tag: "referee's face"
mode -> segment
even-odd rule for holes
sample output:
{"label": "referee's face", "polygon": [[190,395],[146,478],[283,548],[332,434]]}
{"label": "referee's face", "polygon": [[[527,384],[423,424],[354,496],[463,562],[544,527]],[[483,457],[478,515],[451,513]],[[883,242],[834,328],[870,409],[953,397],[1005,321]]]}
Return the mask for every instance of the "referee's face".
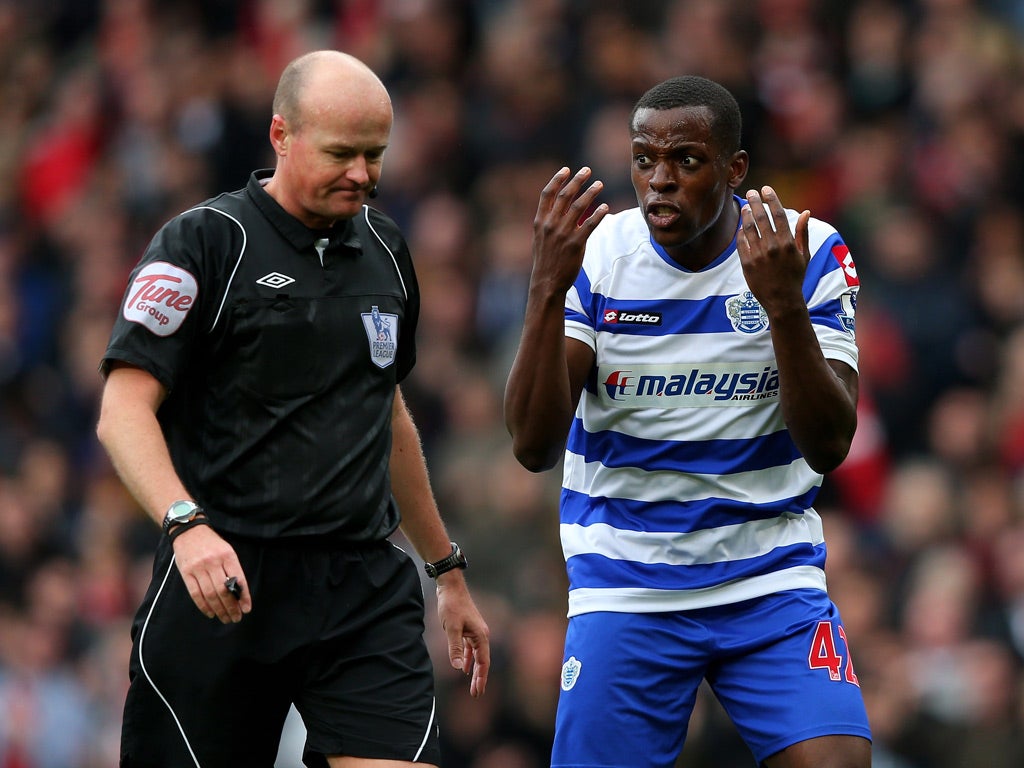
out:
{"label": "referee's face", "polygon": [[338,84],[326,78],[309,84],[303,95],[300,120],[289,122],[279,115],[274,116],[271,128],[271,138],[278,152],[278,164],[269,191],[287,211],[311,228],[322,229],[332,226],[337,220],[351,218],[360,212],[369,192],[378,184],[392,123],[392,107],[386,91],[376,82]]}

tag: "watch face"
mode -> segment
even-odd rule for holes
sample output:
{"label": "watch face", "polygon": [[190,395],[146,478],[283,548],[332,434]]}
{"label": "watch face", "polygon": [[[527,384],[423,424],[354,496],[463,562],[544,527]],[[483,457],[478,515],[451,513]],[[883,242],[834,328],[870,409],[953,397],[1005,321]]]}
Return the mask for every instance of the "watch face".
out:
{"label": "watch face", "polygon": [[167,515],[171,520],[180,521],[189,519],[197,514],[198,506],[194,502],[182,500],[174,502],[170,507]]}

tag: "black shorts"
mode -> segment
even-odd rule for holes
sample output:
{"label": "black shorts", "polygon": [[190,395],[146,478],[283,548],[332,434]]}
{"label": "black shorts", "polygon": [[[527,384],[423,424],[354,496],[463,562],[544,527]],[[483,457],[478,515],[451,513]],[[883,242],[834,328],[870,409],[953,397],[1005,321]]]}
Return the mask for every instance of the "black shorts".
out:
{"label": "black shorts", "polygon": [[308,732],[303,760],[308,767],[326,766],[325,754],[440,764],[432,666],[424,640],[424,598],[414,560],[389,542],[340,547],[290,540],[257,541],[227,537],[236,550],[252,595],[254,609],[236,625],[204,617],[193,603],[174,564],[170,543],[164,536],[156,554],[153,579],[132,627],[131,679],[124,711],[120,765],[124,768],[238,768],[273,768],[284,721],[293,702]]}

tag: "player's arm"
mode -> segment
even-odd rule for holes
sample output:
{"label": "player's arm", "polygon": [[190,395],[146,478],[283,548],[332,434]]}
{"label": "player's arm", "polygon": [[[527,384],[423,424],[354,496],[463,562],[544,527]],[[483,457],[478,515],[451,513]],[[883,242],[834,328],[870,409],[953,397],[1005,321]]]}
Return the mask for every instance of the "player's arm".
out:
{"label": "player's arm", "polygon": [[856,409],[859,391],[859,378],[857,372],[844,362],[824,359],[808,315],[795,314],[771,319],[772,336],[780,378],[780,396],[783,416],[791,436],[800,451],[814,471],[825,473],[835,469],[847,457],[857,425]]}
{"label": "player's arm", "polygon": [[[506,425],[513,440],[513,452],[518,461],[531,472],[545,471],[556,465],[564,450],[567,436],[586,377],[594,362],[594,351],[585,343],[565,336],[562,304],[557,311],[557,322],[545,322],[536,316],[525,322],[521,341],[506,384],[504,406]],[[527,302],[527,316],[531,315],[531,302]]]}
{"label": "player's arm", "polygon": [[[402,396],[400,389],[396,387],[392,416],[392,446],[389,464],[393,494],[401,513],[401,530],[425,562],[437,562],[451,554],[451,542],[442,520],[431,488],[419,434]],[[471,673],[470,692],[475,697],[484,694],[490,666],[489,629],[472,599],[462,570],[457,568],[437,576],[438,612],[442,627],[447,635],[450,663],[467,674]]]}
{"label": "player's arm", "polygon": [[802,212],[791,232],[785,210],[773,189],[765,187],[760,191],[747,192],[748,205],[742,209],[742,227],[737,243],[747,284],[768,315],[779,374],[782,413],[793,440],[811,467],[822,474],[835,468],[847,457],[856,427],[859,381],[857,373],[845,363],[826,360],[816,337],[802,292],[803,281],[809,259],[808,231],[809,211]]}
{"label": "player's arm", "polygon": [[[192,498],[174,469],[156,413],[166,394],[163,385],[147,371],[134,366],[116,362],[111,365],[104,388],[96,434],[125,486],[148,515],[160,526],[171,502]],[[224,623],[240,621],[243,614],[251,611],[251,598],[244,586],[244,575],[234,550],[207,525],[192,527],[175,537],[173,544],[178,569],[198,609],[210,618],[216,617]],[[229,576],[235,576],[243,586],[242,597],[237,600],[228,593],[224,583]]]}
{"label": "player's arm", "polygon": [[600,205],[588,216],[583,217],[604,185],[597,180],[584,190],[583,186],[590,177],[590,168],[584,168],[570,177],[568,168],[562,168],[542,190],[534,223],[533,266],[520,344],[506,383],[504,406],[506,426],[513,440],[513,452],[519,462],[530,471],[541,471],[552,468],[560,457],[586,376],[594,361],[594,353],[585,343],[564,338],[564,297],[581,269],[587,239],[608,211],[607,205]]}

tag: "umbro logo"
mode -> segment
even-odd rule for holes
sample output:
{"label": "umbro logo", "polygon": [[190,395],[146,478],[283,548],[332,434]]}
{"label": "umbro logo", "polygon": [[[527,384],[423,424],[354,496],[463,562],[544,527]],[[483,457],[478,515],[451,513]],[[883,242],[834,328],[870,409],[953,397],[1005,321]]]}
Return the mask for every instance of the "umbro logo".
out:
{"label": "umbro logo", "polygon": [[295,279],[286,275],[276,272],[272,272],[254,281],[258,284],[272,288],[280,288],[295,282]]}

